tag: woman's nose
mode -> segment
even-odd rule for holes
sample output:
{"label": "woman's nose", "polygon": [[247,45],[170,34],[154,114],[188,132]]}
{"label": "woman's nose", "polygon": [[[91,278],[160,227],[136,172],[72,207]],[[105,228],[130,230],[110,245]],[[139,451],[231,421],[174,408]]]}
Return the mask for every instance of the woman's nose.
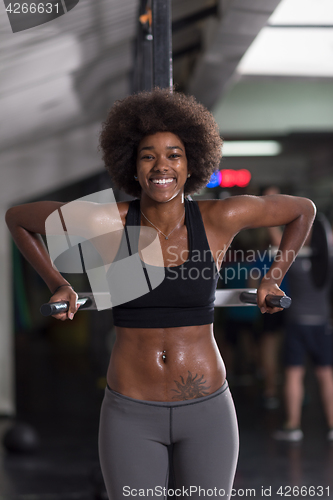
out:
{"label": "woman's nose", "polygon": [[167,159],[164,157],[157,157],[155,161],[154,168],[154,170],[163,171],[167,171],[168,169]]}

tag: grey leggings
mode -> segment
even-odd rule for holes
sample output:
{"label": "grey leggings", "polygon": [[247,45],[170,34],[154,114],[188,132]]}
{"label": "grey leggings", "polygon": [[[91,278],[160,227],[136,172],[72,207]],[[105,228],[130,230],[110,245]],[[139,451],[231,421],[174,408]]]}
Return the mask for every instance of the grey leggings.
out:
{"label": "grey leggings", "polygon": [[165,499],[168,491],[176,497],[197,499],[207,495],[217,498],[230,496],[238,457],[238,433],[237,420],[232,398],[226,382],[219,390],[207,396],[191,400],[171,402],[161,402],[137,400],[117,393],[107,387],[101,410],[99,440],[99,450],[101,467],[108,494],[110,500],[120,500],[125,498],[142,497]]}

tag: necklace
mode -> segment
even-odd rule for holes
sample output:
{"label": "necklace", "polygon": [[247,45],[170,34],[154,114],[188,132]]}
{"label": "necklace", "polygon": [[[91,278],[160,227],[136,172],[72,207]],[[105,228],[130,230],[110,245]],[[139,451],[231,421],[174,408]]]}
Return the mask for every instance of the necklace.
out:
{"label": "necklace", "polygon": [[167,241],[169,237],[172,233],[177,227],[180,222],[184,216],[185,214],[185,210],[184,208],[184,212],[181,217],[178,221],[176,225],[170,233],[166,235],[151,222],[145,215],[140,209],[140,211],[142,215],[156,230],[164,236]]}

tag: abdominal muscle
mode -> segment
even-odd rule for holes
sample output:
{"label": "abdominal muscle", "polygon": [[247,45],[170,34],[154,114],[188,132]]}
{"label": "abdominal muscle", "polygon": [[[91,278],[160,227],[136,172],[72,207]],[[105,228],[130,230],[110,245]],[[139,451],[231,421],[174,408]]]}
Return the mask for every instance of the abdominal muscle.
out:
{"label": "abdominal muscle", "polygon": [[178,401],[192,399],[205,396],[214,392],[222,386],[225,380],[225,367],[214,338],[213,325],[204,325],[185,327],[153,329],[116,327],[116,341],[113,348],[107,375],[107,381],[110,388],[119,393],[135,399],[154,401]]}

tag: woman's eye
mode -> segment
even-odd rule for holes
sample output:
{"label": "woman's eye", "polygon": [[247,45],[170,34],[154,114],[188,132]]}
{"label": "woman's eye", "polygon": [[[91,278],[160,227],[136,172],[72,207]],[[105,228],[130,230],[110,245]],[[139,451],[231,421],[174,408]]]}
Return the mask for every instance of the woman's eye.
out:
{"label": "woman's eye", "polygon": [[170,157],[174,158],[178,158],[181,156],[179,154],[175,153],[171,155],[170,156]]}

